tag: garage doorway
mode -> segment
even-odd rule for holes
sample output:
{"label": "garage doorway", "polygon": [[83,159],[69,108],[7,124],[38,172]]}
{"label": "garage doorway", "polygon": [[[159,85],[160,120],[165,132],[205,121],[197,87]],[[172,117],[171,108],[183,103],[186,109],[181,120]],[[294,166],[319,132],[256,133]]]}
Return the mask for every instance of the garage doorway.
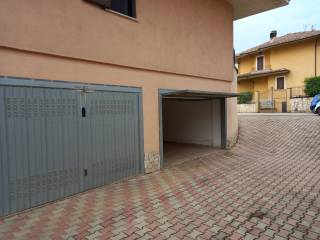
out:
{"label": "garage doorway", "polygon": [[217,93],[185,91],[178,91],[160,90],[159,98],[160,106],[160,134],[161,156],[161,162],[162,168],[179,164],[220,149],[226,148],[226,137],[227,133],[226,116],[226,97],[233,96],[233,94],[223,93]]}

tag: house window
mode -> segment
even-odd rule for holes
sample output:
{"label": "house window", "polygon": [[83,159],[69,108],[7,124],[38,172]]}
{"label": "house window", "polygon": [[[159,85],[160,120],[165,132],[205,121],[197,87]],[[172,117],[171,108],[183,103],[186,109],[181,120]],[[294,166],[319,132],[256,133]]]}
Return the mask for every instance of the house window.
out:
{"label": "house window", "polygon": [[263,70],[264,68],[264,56],[258,56],[256,60],[256,68],[259,72],[259,70]]}
{"label": "house window", "polygon": [[135,18],[136,16],[136,1],[134,0],[84,0],[86,1],[97,5],[104,9],[109,9],[122,14]]}
{"label": "house window", "polygon": [[276,77],[276,88],[279,89],[285,89],[285,80],[284,76],[280,76],[282,77]]}
{"label": "house window", "polygon": [[111,10],[115,11],[128,16],[133,17],[135,18],[136,16],[135,0],[111,0]]}

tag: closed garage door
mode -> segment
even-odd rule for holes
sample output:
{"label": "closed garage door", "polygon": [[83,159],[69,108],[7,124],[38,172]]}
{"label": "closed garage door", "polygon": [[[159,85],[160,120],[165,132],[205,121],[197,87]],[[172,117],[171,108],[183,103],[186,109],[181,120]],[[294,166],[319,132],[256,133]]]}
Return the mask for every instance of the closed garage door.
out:
{"label": "closed garage door", "polygon": [[12,213],[96,187],[135,175],[142,171],[143,164],[141,136],[140,107],[140,90],[133,88],[110,87],[94,85],[84,87],[83,85],[0,78],[0,153],[1,160],[0,199],[0,216]]}

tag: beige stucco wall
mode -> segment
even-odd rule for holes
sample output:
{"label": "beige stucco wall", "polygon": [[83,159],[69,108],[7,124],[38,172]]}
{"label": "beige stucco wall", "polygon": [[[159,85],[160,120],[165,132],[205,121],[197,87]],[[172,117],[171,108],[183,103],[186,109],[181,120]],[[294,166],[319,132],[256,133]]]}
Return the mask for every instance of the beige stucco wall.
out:
{"label": "beige stucco wall", "polygon": [[243,80],[238,82],[238,91],[239,93],[244,92],[250,91],[253,92],[254,90],[254,80],[250,79],[248,80]]}
{"label": "beige stucco wall", "polygon": [[274,77],[265,77],[261,78],[244,80],[239,81],[238,86],[238,92],[245,92],[249,91],[253,92],[260,91],[266,91],[269,89],[269,85],[270,87],[274,85]]}
{"label": "beige stucco wall", "polygon": [[[291,71],[286,76],[286,88],[296,87],[300,87],[304,86],[304,81],[306,77],[310,77],[314,76],[315,72],[315,41],[313,40],[311,41],[306,41],[302,43],[291,45],[285,46],[287,47],[276,48],[271,51],[272,58],[271,59],[271,64],[273,69],[282,68],[286,68]],[[318,51],[318,59],[320,59],[320,55]],[[318,68],[319,70],[320,64],[318,60]]]}
{"label": "beige stucco wall", "polygon": [[268,88],[268,78],[258,78],[260,79],[255,79],[254,84],[254,89],[255,93],[257,91],[261,92],[259,91],[266,91]]}
{"label": "beige stucco wall", "polygon": [[256,57],[262,55],[264,56],[264,64],[265,68],[269,68],[271,63],[271,57],[270,52],[269,50],[259,54],[255,55],[251,55],[243,57],[240,59],[239,60],[239,74],[242,74],[251,72],[256,71],[256,66],[257,62],[256,61]]}
{"label": "beige stucco wall", "polygon": [[137,21],[133,21],[110,12],[104,11],[97,7],[80,0],[57,0],[53,1],[31,0],[26,1],[16,0],[0,1],[0,45],[10,47],[64,56],[144,69],[150,69],[160,71],[227,80],[232,80],[232,69],[233,41],[232,31],[233,19],[232,7],[226,0],[201,0],[201,4],[196,0],[165,0],[159,1],[137,0]]}
{"label": "beige stucco wall", "polygon": [[317,43],[317,70],[316,75],[319,76],[320,76],[320,38]]}
{"label": "beige stucco wall", "polygon": [[238,69],[238,74],[248,73],[253,71],[255,69],[256,61],[255,57],[250,56],[246,56],[238,60],[239,65]]}

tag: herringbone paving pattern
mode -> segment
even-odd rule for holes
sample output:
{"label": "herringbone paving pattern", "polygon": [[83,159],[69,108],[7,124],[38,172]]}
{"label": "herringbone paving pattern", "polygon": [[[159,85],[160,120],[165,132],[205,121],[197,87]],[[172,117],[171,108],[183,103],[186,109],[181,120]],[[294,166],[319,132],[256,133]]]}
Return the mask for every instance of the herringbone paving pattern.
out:
{"label": "herringbone paving pattern", "polygon": [[320,239],[320,118],[316,116],[240,116],[240,141],[232,150],[226,151],[220,150],[150,175],[146,175],[90,191],[73,197],[0,220],[0,239],[279,239]]}

